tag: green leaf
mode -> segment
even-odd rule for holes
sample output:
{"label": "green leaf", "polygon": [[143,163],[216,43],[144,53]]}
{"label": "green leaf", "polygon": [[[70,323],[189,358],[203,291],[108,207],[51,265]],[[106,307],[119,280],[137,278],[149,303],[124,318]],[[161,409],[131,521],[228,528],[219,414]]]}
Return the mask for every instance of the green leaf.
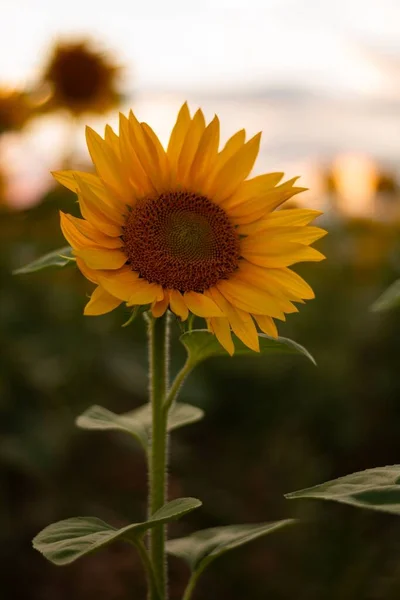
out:
{"label": "green leaf", "polygon": [[77,418],[76,425],[82,429],[95,430],[113,430],[126,432],[134,436],[144,449],[147,450],[149,440],[148,435],[148,431],[143,421],[134,417],[135,411],[118,415],[99,405],[93,405]]}
{"label": "green leaf", "polygon": [[[219,356],[230,356],[220,344],[215,336],[206,330],[192,330],[194,331],[184,333],[180,338],[188,353],[190,364],[193,366],[210,357]],[[235,336],[233,336],[235,347],[235,356],[248,355],[254,356],[270,354],[300,354],[308,358],[314,364],[316,364],[315,360],[307,350],[299,344],[289,339],[282,337],[276,339],[263,334],[259,334],[260,350],[259,354],[250,349],[246,346]]]}
{"label": "green leaf", "polygon": [[60,268],[67,265],[75,263],[75,259],[72,254],[72,249],[69,245],[51,252],[39,258],[28,264],[13,271],[13,274],[25,274],[34,272],[51,267],[56,267]]}
{"label": "green leaf", "polygon": [[168,553],[184,560],[189,566],[192,571],[200,574],[212,561],[226,552],[279,529],[295,522],[293,519],[288,519],[269,523],[237,525],[207,529],[196,532],[187,537],[171,540],[167,542],[166,548]]}
{"label": "green leaf", "polygon": [[114,541],[121,540],[132,543],[139,541],[147,531],[155,526],[175,520],[201,506],[201,502],[194,498],[179,498],[166,504],[146,522],[132,524],[120,529],[115,528],[99,519],[92,517],[80,517],[67,519],[50,525],[40,532],[33,540],[33,547],[44,555],[48,560],[57,565],[66,565],[81,557],[105,546]]}
{"label": "green leaf", "polygon": [[128,320],[124,323],[123,323],[121,327],[127,327],[133,323],[137,318],[138,316],[142,314],[147,310],[148,310],[148,307],[144,305],[137,305],[132,308],[132,311],[130,316]]}
{"label": "green leaf", "polygon": [[392,309],[400,306],[400,279],[398,279],[388,287],[378,299],[374,303],[371,307],[371,311],[377,312]]}
{"label": "green leaf", "polygon": [[393,465],[384,467],[369,469],[361,472],[357,472],[319,485],[284,495],[288,499],[298,499],[306,498],[333,501],[371,510],[400,515],[400,465]]}
{"label": "green leaf", "polygon": [[[196,422],[202,419],[204,415],[204,411],[201,409],[192,405],[184,403],[175,403],[171,408],[168,415],[167,431],[171,431],[192,423]],[[145,404],[131,413],[126,413],[139,420],[147,427],[150,434],[151,430],[151,421],[152,417],[151,412],[151,408],[149,404]]]}
{"label": "green leaf", "polygon": [[[127,432],[135,437],[145,450],[147,450],[151,431],[151,420],[152,422],[151,407],[148,403],[133,411],[118,415],[101,406],[95,405],[86,410],[82,415],[77,418],[76,423],[80,428],[92,430],[114,430]],[[204,413],[201,409],[185,403],[177,403],[172,406],[168,416],[168,421],[167,430],[170,431],[197,421],[203,417]]]}

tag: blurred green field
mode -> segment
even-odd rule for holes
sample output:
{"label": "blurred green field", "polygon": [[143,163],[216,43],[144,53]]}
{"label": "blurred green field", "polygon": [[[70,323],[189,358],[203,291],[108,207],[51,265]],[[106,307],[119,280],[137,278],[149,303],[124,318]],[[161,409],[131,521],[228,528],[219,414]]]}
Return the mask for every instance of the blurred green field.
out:
{"label": "blurred green field", "polygon": [[[201,498],[205,506],[169,528],[173,537],[204,527],[298,517],[301,523],[219,559],[202,578],[194,599],[262,600],[397,600],[400,596],[400,521],[395,518],[326,503],[285,501],[282,494],[361,469],[400,462],[400,312],[370,313],[369,306],[399,273],[400,237],[394,226],[363,221],[323,223],[331,234],[316,246],[327,255],[327,261],[298,269],[313,286],[317,297],[280,326],[280,333],[305,345],[318,361],[318,369],[299,357],[213,359],[198,368],[186,382],[181,399],[206,409],[206,419],[172,435],[171,444],[170,497],[191,496]],[[74,418],[94,402],[120,413],[146,402],[147,351],[144,321],[120,328],[129,315],[125,307],[103,317],[83,317],[82,312],[90,285],[74,268],[16,277],[10,271],[39,255],[65,244],[58,227],[58,208],[74,212],[74,195],[56,188],[38,206],[26,212],[0,212],[0,408],[1,412],[0,459],[0,582],[4,600],[120,600],[145,598],[145,583],[135,551],[120,544],[61,569],[49,564],[31,548],[31,538],[49,522],[77,515],[93,515],[117,525],[143,519],[146,509],[146,473],[143,458],[135,444],[118,434],[84,432],[75,427]],[[188,573],[176,559],[171,560],[171,600],[180,598]],[[184,356],[175,325],[172,368],[177,371]]]}

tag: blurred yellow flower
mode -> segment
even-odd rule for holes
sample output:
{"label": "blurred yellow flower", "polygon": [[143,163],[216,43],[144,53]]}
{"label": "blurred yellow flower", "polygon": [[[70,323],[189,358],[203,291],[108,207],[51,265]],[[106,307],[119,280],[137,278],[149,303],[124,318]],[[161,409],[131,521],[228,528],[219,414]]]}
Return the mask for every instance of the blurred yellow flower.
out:
{"label": "blurred yellow flower", "polygon": [[301,261],[319,261],[325,257],[309,245],[326,234],[325,230],[307,225],[321,212],[304,209],[274,210],[305,188],[295,186],[297,177],[278,185],[284,173],[269,173],[247,180],[259,151],[260,133],[245,143],[245,130],[238,131],[219,152],[219,121],[216,116],[207,126],[202,111],[198,110],[192,118],[185,103],[180,111],[165,151],[152,129],[145,123],[140,123],[131,111],[128,117],[120,115],[119,136],[107,125],[104,139],[87,127],[87,144],[97,175],[74,171],[60,171],[53,174],[59,182],[77,193],[83,220],[61,212],[61,227],[77,258],[78,267],[87,278],[97,285],[85,310],[86,316],[108,313],[124,301],[129,306],[150,304],[154,317],[160,317],[168,308],[184,321],[190,312],[206,319],[209,328],[229,353],[234,352],[231,330],[251,349],[259,351],[256,324],[265,333],[276,337],[277,331],[273,319],[285,320],[285,313],[298,312],[294,303],[315,297],[310,286],[288,267]]}
{"label": "blurred yellow flower", "polygon": [[42,83],[50,86],[50,96],[43,108],[47,109],[60,108],[65,108],[75,115],[79,115],[83,113],[94,113],[101,114],[118,105],[121,97],[117,89],[117,80],[120,70],[106,55],[90,48],[89,43],[84,41],[71,43],[59,43],[55,47],[42,77]]}
{"label": "blurred yellow flower", "polygon": [[0,89],[0,134],[11,131],[17,131],[23,128],[23,127],[32,115],[32,107],[27,94],[23,91],[10,89]]}

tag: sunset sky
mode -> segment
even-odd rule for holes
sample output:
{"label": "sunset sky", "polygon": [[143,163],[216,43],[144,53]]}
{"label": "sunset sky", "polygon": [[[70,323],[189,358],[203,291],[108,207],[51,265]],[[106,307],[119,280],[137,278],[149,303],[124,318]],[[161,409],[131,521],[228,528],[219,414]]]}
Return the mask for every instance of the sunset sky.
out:
{"label": "sunset sky", "polygon": [[[400,139],[398,132],[400,109],[400,0],[394,0],[233,0],[148,0],[142,3],[131,0],[69,0],[65,3],[52,0],[1,0],[0,37],[3,50],[0,54],[0,84],[5,85],[31,85],[37,78],[53,44],[61,39],[90,38],[124,67],[126,100],[123,111],[133,106],[140,119],[150,122],[165,144],[179,106],[187,99],[192,110],[201,105],[208,119],[216,112],[221,118],[223,138],[245,126],[249,136],[262,129],[263,137],[256,171],[285,169],[304,173],[303,182],[320,194],[315,172],[338,156],[356,156],[351,164],[368,165],[370,161],[400,165]],[[59,165],[68,133],[63,130],[65,123],[55,119],[33,126],[22,139],[7,141],[2,150],[2,157],[17,182],[15,197],[26,199],[42,186],[51,185],[49,171]],[[77,131],[76,146],[82,157],[86,155],[83,124]],[[115,126],[118,120],[108,116],[97,120],[85,120],[101,132],[108,120]]]}
{"label": "sunset sky", "polygon": [[270,84],[291,84],[321,88],[336,93],[398,94],[399,90],[400,34],[400,3],[396,0],[303,0],[205,0],[201,2],[190,0],[149,0],[142,2],[115,0],[111,2],[87,0],[70,0],[64,3],[47,0],[1,0],[0,37],[4,51],[0,54],[0,76],[2,81],[17,82],[29,80],[40,66],[47,49],[53,40],[61,34],[90,34],[115,51],[122,62],[129,65],[128,73],[131,83],[140,88],[159,88],[244,89]]}

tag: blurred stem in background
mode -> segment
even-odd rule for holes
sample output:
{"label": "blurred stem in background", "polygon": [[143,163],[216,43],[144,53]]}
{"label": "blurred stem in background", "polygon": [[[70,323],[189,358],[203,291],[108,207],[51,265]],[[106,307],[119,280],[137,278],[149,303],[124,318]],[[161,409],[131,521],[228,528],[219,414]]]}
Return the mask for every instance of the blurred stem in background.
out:
{"label": "blurred stem in background", "polygon": [[74,160],[76,149],[77,138],[78,134],[79,118],[73,114],[68,115],[68,118],[66,124],[66,134],[64,146],[63,169],[70,170],[74,164]]}
{"label": "blurred stem in background", "polygon": [[[166,476],[168,443],[167,436],[167,426],[168,410],[164,406],[168,384],[169,325],[167,314],[159,318],[148,317],[149,356],[150,370],[150,401],[152,405],[152,437],[148,460],[149,470],[149,518],[165,504],[167,493],[167,480]],[[165,547],[166,526],[160,525],[150,530],[150,551],[158,593],[156,589],[150,589],[149,600],[165,600],[167,583]]]}

